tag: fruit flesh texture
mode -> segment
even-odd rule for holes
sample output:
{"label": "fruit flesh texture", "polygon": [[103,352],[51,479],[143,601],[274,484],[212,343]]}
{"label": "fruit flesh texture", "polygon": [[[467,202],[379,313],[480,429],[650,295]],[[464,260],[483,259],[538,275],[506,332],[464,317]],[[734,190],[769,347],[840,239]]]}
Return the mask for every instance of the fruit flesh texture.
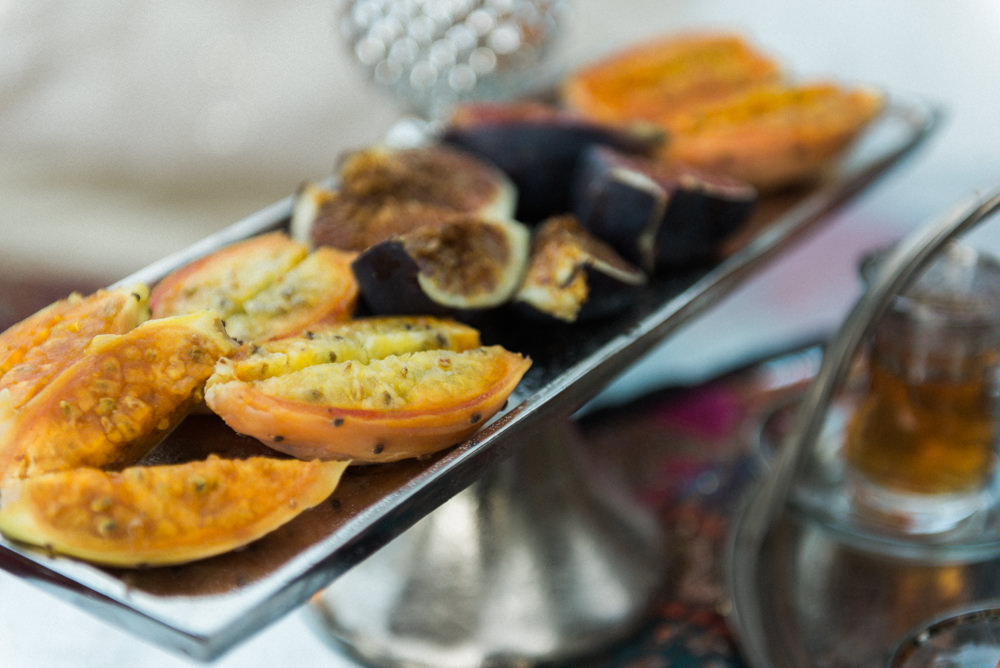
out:
{"label": "fruit flesh texture", "polygon": [[123,567],[170,565],[205,558],[236,549],[270,532],[327,498],[336,487],[347,462],[308,462],[261,457],[230,461],[213,455],[203,461],[152,467],[131,467],[117,473],[87,467],[30,478],[4,490],[0,511],[0,529],[9,537],[100,564]]}
{"label": "fruit flesh texture", "polygon": [[782,75],[777,62],[750,45],[738,35],[719,33],[697,33],[658,39],[633,47],[579,70],[568,77],[561,91],[564,103],[589,117],[606,122],[617,123],[642,121],[659,122],[665,114],[680,112],[692,107],[715,101],[749,87],[776,81]]}
{"label": "fruit flesh texture", "polygon": [[509,217],[514,212],[515,194],[509,179],[495,167],[469,154],[447,146],[435,144],[416,148],[395,150],[384,147],[376,147],[351,153],[345,156],[338,171],[339,191],[325,191],[314,186],[305,187],[300,193],[293,225],[300,237],[307,236],[313,244],[360,252],[375,244],[422,227],[443,225],[457,216]]}
{"label": "fruit flesh texture", "polygon": [[72,295],[51,305],[16,324],[0,335],[0,414],[8,416],[10,412],[18,410],[66,367],[77,360],[92,338],[100,334],[119,334],[129,331],[148,318],[148,290],[143,284],[110,290],[100,290],[88,296]]}
{"label": "fruit flesh texture", "polygon": [[235,338],[242,341],[253,341],[284,337],[300,332],[305,328],[326,322],[346,319],[353,313],[358,297],[358,287],[349,267],[355,255],[330,248],[319,248],[311,253],[272,284],[244,302],[241,313],[232,314],[225,321],[227,331]]}
{"label": "fruit flesh texture", "polygon": [[618,291],[644,282],[645,275],[627,263],[609,246],[586,231],[572,215],[550,218],[536,230],[529,267],[516,299],[533,307],[540,312],[567,322],[575,322],[584,307],[593,297],[592,270],[601,272],[613,279]]}
{"label": "fruit flesh texture", "polygon": [[232,245],[193,262],[172,273],[153,288],[150,303],[154,317],[177,315],[208,309],[214,310],[224,319],[241,310],[243,303],[273,283],[307,256],[308,249],[279,232],[259,236]]}
{"label": "fruit flesh texture", "polygon": [[417,230],[401,238],[407,252],[419,268],[418,280],[423,291],[436,302],[456,308],[487,308],[497,306],[509,300],[523,277],[530,249],[530,236],[526,229],[517,222],[461,219],[433,230],[425,229]]}
{"label": "fruit flesh texture", "polygon": [[663,148],[662,157],[741,180],[763,191],[769,191],[815,178],[861,133],[882,110],[882,97],[873,90],[844,88],[830,83],[821,82],[798,85],[778,85],[756,88],[718,103],[700,108],[689,114],[673,116],[664,120],[672,134],[672,140]]}
{"label": "fruit flesh texture", "polygon": [[451,320],[422,316],[406,317],[372,317],[310,330],[301,337],[292,337],[263,343],[234,356],[223,364],[240,381],[255,381],[291,373],[309,366],[347,360],[352,360],[363,364],[393,355],[430,349],[467,350],[480,346],[479,330]]}
{"label": "fruit flesh texture", "polygon": [[80,466],[119,467],[132,464],[169,433],[202,397],[202,389],[218,358],[235,350],[235,342],[227,336],[218,317],[209,310],[190,315],[150,320],[124,334],[95,336],[77,362],[68,367],[0,427],[0,484],[52,471],[73,469]]}
{"label": "fruit flesh texture", "polygon": [[274,352],[261,350],[247,360],[221,361],[206,387],[206,403],[238,432],[250,435],[276,449],[298,457],[343,458],[367,462],[390,461],[427,454],[463,440],[499,410],[531,362],[499,347],[479,347],[478,340],[461,328],[459,337],[448,335],[445,344],[458,350],[443,349],[441,338],[432,330],[416,338],[381,335],[380,331],[406,326],[407,318],[386,318],[360,338],[371,337],[372,345],[327,341],[338,346],[335,361],[326,361],[321,348],[300,355],[291,363],[287,357],[276,360],[279,373],[274,373]]}
{"label": "fruit flesh texture", "polygon": [[151,300],[154,317],[189,313],[197,310],[212,309],[222,317],[231,336],[243,341],[275,338],[295,334],[303,328],[319,322],[346,319],[353,313],[358,297],[358,287],[350,268],[353,255],[332,249],[318,249],[311,254],[305,244],[294,241],[282,232],[274,232],[235,244],[185,266],[164,279],[154,288]]}

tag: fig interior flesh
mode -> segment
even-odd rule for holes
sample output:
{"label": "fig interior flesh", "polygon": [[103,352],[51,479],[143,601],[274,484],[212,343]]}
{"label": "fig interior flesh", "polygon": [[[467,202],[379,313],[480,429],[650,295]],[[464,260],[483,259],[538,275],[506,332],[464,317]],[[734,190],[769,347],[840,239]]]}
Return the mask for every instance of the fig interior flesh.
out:
{"label": "fig interior flesh", "polygon": [[320,246],[330,246],[351,251],[361,251],[379,242],[421,227],[441,225],[458,216],[510,217],[515,209],[516,190],[503,172],[477,157],[447,145],[432,144],[414,148],[400,149],[378,146],[350,153],[343,157],[337,175],[339,183],[331,189],[307,182],[296,195],[291,226],[296,239]]}
{"label": "fig interior flesh", "polygon": [[421,313],[438,314],[494,308],[509,301],[520,284],[526,269],[530,248],[530,235],[526,227],[514,220],[466,217],[435,227],[424,227],[375,245],[359,255],[352,266],[364,300],[374,313],[382,314]]}
{"label": "fig interior flesh", "polygon": [[528,271],[516,297],[517,302],[543,314],[564,322],[571,322],[607,314],[627,305],[633,289],[645,283],[646,277],[644,273],[626,261],[609,245],[593,236],[572,215],[563,215],[546,220],[535,231]]}

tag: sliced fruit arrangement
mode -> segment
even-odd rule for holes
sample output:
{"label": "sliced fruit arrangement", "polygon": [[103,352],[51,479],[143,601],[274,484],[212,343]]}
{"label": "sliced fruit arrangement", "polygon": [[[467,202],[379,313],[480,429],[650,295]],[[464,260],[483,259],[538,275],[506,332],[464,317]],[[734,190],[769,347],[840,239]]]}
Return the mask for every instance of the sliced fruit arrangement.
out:
{"label": "sliced fruit arrangement", "polygon": [[867,88],[847,88],[828,82],[798,84],[790,83],[753,88],[714,103],[701,106],[685,114],[673,115],[663,120],[672,137],[661,153],[665,159],[728,175],[747,182],[762,190],[774,190],[818,178],[880,113],[884,103],[881,94]]}
{"label": "sliced fruit arrangement", "polygon": [[529,313],[545,315],[560,321],[569,322],[603,316],[620,310],[630,304],[629,295],[636,288],[646,283],[646,274],[624,260],[609,246],[583,228],[572,215],[564,215],[549,219],[535,229],[530,261],[526,276],[515,297],[515,303],[526,307]]}
{"label": "sliced fruit arrangement", "polygon": [[508,302],[520,285],[526,269],[530,248],[530,233],[526,227],[514,220],[464,217],[454,219],[439,226],[422,227],[371,246],[357,257],[352,266],[366,305],[376,314],[445,314],[492,309]]}
{"label": "sliced fruit arrangement", "polygon": [[335,190],[322,188],[313,183],[305,183],[296,196],[291,227],[293,237],[306,243],[360,252],[372,245],[417,228],[443,224],[456,215],[508,218],[514,213],[516,190],[506,175],[495,166],[455,148],[436,143],[423,146],[403,149],[376,146],[350,152],[343,156],[336,172],[337,183]]}
{"label": "sliced fruit arrangement", "polygon": [[748,221],[758,201],[757,190],[741,181],[680,164],[624,154],[607,147],[593,147],[582,157],[577,176],[572,210],[585,228],[614,247],[625,258],[651,273],[666,269],[716,259],[724,242]]}
{"label": "sliced fruit arrangement", "polygon": [[358,299],[357,285],[349,266],[355,255],[327,247],[310,251],[306,245],[295,241],[283,232],[273,232],[236,243],[193,262],[170,274],[154,287],[150,300],[153,316],[158,318],[209,309],[219,314],[231,336],[241,341],[265,340],[295,334],[314,324],[345,319],[352,315]]}
{"label": "sliced fruit arrangement", "polygon": [[703,103],[716,101],[732,93],[763,83],[776,82],[781,76],[781,68],[776,60],[749,43],[741,35],[719,32],[700,32],[660,37],[632,46],[574,71],[564,81],[559,91],[565,106],[591,118],[612,123],[641,121],[658,122],[663,117]]}
{"label": "sliced fruit arrangement", "polygon": [[457,146],[497,165],[508,175],[516,188],[518,205],[515,216],[518,220],[533,224],[568,211],[572,176],[580,155],[591,145],[606,145],[630,152],[649,153],[657,147],[661,138],[659,134],[647,132],[641,128],[627,129],[593,121],[550,105],[532,102],[465,103],[456,107],[442,133],[442,141]]}
{"label": "sliced fruit arrangement", "polygon": [[70,363],[29,401],[0,425],[0,486],[43,473],[86,466],[117,468],[134,463],[168,434],[200,399],[203,386],[221,356],[231,354],[237,346],[224,330],[218,316],[209,310],[190,315],[149,320],[124,334],[104,334],[93,337],[75,362]]}
{"label": "sliced fruit arrangement", "polygon": [[99,334],[115,334],[127,332],[149,317],[148,299],[150,291],[143,284],[118,289],[100,290],[88,296],[75,294],[58,301],[10,327],[0,335],[0,420],[21,407],[68,365],[77,360],[92,338]]}
{"label": "sliced fruit arrangement", "polygon": [[501,409],[529,367],[531,361],[499,346],[479,346],[478,335],[456,323],[424,318],[395,317],[358,320],[329,326],[299,339],[260,344],[232,359],[221,359],[206,386],[205,403],[239,433],[250,435],[275,449],[301,458],[346,459],[367,463],[388,462],[428,455],[465,440]]}
{"label": "sliced fruit arrangement", "polygon": [[562,103],[586,117],[614,124],[628,124],[639,121],[657,124],[667,135],[659,157],[740,179],[762,190],[776,190],[814,180],[832,165],[881,111],[884,103],[881,93],[866,88],[841,86],[828,81],[796,81],[784,73],[778,62],[747,43],[739,35],[694,33],[663,37],[619,52],[569,74],[560,90]]}
{"label": "sliced fruit arrangement", "polygon": [[213,455],[203,461],[151,467],[137,466],[116,473],[88,467],[31,477],[4,488],[0,501],[0,530],[9,537],[62,554],[104,565],[119,567],[160,566],[178,564],[221,554],[245,545],[274,530],[328,497],[335,489],[348,462],[327,462],[261,457],[230,461]]}

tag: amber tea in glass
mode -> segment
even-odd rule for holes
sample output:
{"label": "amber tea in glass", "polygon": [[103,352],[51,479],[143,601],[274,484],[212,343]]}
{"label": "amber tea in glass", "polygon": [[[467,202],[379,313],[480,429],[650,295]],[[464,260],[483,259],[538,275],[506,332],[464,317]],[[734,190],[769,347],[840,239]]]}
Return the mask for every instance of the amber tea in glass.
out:
{"label": "amber tea in glass", "polygon": [[[957,245],[948,248],[912,285],[897,295],[884,317],[877,323],[869,347],[869,382],[848,425],[845,446],[846,463],[863,499],[916,532],[942,530],[974,511],[996,470],[997,418],[997,375],[1000,352],[1000,266],[972,248]],[[863,273],[873,271],[879,257],[875,255],[862,265]]]}

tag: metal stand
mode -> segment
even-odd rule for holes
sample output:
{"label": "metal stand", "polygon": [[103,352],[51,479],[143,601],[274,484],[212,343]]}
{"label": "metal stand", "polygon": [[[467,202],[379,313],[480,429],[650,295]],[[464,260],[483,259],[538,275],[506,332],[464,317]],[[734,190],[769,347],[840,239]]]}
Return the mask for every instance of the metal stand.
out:
{"label": "metal stand", "polygon": [[661,532],[656,522],[604,473],[588,469],[573,422],[553,419],[515,454],[316,596],[308,609],[319,631],[364,660],[382,666],[450,668],[509,665],[526,666],[570,658],[597,651],[626,636],[642,620],[662,584],[667,564]]}

